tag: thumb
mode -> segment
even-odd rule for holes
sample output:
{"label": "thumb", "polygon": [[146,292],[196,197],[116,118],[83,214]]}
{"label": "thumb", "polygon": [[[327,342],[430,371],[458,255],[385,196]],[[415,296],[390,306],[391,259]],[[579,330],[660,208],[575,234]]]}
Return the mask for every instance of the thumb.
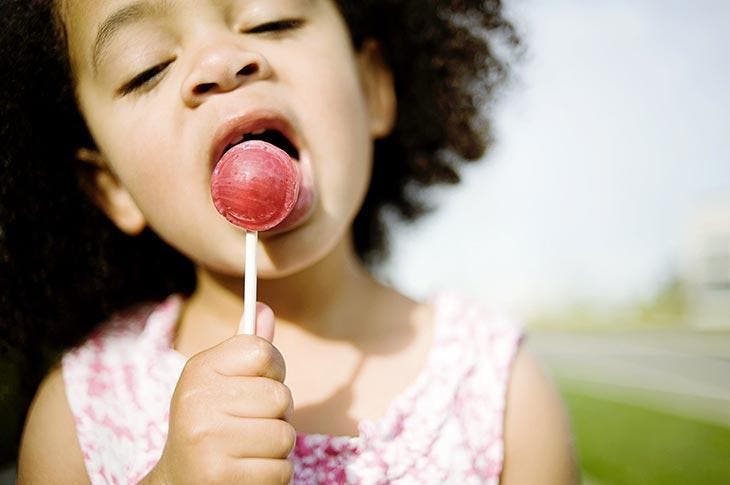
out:
{"label": "thumb", "polygon": [[256,302],[256,335],[272,343],[274,336],[274,314],[272,309],[267,305],[261,302]]}

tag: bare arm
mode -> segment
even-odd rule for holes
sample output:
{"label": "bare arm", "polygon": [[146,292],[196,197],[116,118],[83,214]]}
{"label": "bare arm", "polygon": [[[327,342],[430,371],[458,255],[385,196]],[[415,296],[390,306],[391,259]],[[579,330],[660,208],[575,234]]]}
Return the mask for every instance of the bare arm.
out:
{"label": "bare arm", "polygon": [[18,485],[55,483],[84,484],[90,483],[84,466],[83,458],[77,439],[72,415],[67,402],[61,370],[57,368],[50,373],[41,384],[30,408],[21,442],[18,467]]}
{"label": "bare arm", "polygon": [[538,483],[547,485],[577,484],[578,480],[574,448],[568,419],[557,391],[543,373],[534,358],[523,348],[516,357],[512,378],[508,392],[505,422],[505,463],[501,483],[508,485],[533,484]]}

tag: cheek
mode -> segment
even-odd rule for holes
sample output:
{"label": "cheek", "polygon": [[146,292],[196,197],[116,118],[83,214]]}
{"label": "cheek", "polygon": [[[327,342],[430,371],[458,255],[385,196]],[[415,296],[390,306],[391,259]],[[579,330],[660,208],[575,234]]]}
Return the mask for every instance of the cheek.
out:
{"label": "cheek", "polygon": [[143,203],[161,193],[169,192],[176,183],[176,177],[169,175],[176,173],[170,169],[170,154],[165,153],[164,147],[160,145],[159,140],[164,139],[161,133],[156,133],[155,127],[147,127],[142,123],[134,126],[125,126],[124,137],[114,136],[108,138],[106,144],[104,138],[100,138],[100,144],[109,156],[109,160],[117,174],[138,201]]}
{"label": "cheek", "polygon": [[[92,131],[95,139],[108,160],[113,170],[138,206],[152,228],[166,239],[175,239],[177,232],[183,231],[189,220],[197,219],[200,206],[193,203],[208,195],[203,192],[203,184],[192,182],[199,177],[195,167],[186,160],[179,159],[181,150],[177,149],[175,142],[162,142],[170,139],[169,132],[170,127],[163,124],[164,120],[155,120],[154,117],[124,114],[106,117],[107,123],[96,122]],[[171,224],[171,215],[178,215],[184,213],[190,215],[184,220]]]}
{"label": "cheek", "polygon": [[[164,142],[170,139],[169,128],[163,125],[164,120],[159,120],[147,113],[130,110],[126,111],[106,109],[99,109],[96,119],[91,120],[92,134],[102,151],[108,158],[117,175],[134,191],[142,191],[137,196],[144,197],[145,193],[155,188],[162,178],[167,183],[175,183],[175,174],[185,168],[178,162],[176,165],[170,142]],[[177,165],[177,171],[172,168]]]}
{"label": "cheek", "polygon": [[368,184],[371,165],[371,150],[372,142],[369,131],[369,119],[367,107],[356,69],[355,61],[350,52],[330,48],[327,52],[322,52],[307,63],[309,69],[298,69],[294,72],[307,72],[306,78],[295,81],[296,88],[301,93],[300,97],[303,101],[302,120],[313,150],[313,161],[318,183],[323,192],[322,203],[328,212],[352,212],[351,203],[343,205],[343,201],[359,201]]}

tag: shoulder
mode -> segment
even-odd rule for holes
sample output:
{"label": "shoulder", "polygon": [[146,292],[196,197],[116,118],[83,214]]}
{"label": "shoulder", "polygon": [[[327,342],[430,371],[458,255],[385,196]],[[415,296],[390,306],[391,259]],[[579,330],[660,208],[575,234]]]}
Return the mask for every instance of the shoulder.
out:
{"label": "shoulder", "polygon": [[[87,470],[96,478],[101,473],[117,477],[129,477],[137,465],[136,459],[142,455],[144,467],[149,454],[155,453],[162,440],[162,429],[169,399],[184,362],[180,356],[169,350],[178,305],[176,299],[169,299],[162,303],[139,306],[117,314],[103,324],[79,346],[66,352],[60,365],[49,374],[40,385],[30,409],[21,442],[18,473],[20,483],[59,483],[59,477],[66,479],[65,483],[88,483]],[[144,448],[138,447],[141,439],[145,439]]]}
{"label": "shoulder", "polygon": [[541,369],[535,358],[521,345],[524,337],[523,327],[482,302],[451,293],[440,294],[436,306],[438,320],[448,324],[439,326],[444,348],[451,346],[458,357],[453,368],[474,363],[465,375],[466,381],[474,384],[465,388],[483,410],[487,406],[486,416],[495,415],[498,410],[501,418],[497,420],[485,419],[470,420],[465,428],[470,435],[475,428],[481,431],[475,441],[484,445],[484,436],[502,436],[504,441],[490,440],[485,444],[498,446],[481,446],[474,449],[498,451],[499,455],[491,455],[496,469],[501,469],[501,482],[508,485],[531,484],[574,484],[578,482],[572,439],[568,419],[557,391]]}
{"label": "shoulder", "polygon": [[574,450],[568,418],[557,391],[541,369],[535,358],[525,349],[521,347],[514,361],[512,374],[508,389],[505,418],[505,459],[501,482],[508,485],[537,483],[550,484],[573,484],[578,482]]}
{"label": "shoulder", "polygon": [[47,483],[59,483],[59,478],[64,477],[66,483],[89,483],[84,464],[83,456],[76,435],[74,421],[66,397],[61,369],[56,367],[42,382],[30,408],[20,446],[18,469],[18,484]]}
{"label": "shoulder", "polygon": [[524,333],[522,326],[498,310],[480,301],[455,293],[441,293],[437,298],[434,306],[435,340],[440,346],[452,346],[462,364],[472,366],[473,382],[479,386],[487,386],[496,399],[503,400],[505,389],[509,381],[515,356],[520,348]]}

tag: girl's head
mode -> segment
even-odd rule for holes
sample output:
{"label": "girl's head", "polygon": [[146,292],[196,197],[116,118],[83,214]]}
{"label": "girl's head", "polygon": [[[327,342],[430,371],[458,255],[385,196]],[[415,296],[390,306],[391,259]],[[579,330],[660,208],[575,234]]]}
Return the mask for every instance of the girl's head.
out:
{"label": "girl's head", "polygon": [[458,181],[455,163],[481,157],[489,139],[486,105],[506,75],[506,64],[495,53],[494,37],[514,48],[518,41],[499,1],[449,0],[3,0],[0,7],[5,24],[0,35],[0,69],[5,100],[0,106],[3,180],[0,189],[0,320],[12,339],[34,345],[68,346],[107,313],[133,302],[194,288],[191,260],[221,273],[241,273],[242,234],[214,211],[208,190],[212,163],[229,138],[264,128],[284,134],[308,177],[315,202],[290,231],[263,236],[266,255],[261,267],[263,277],[280,277],[312,264],[351,234],[360,257],[378,256],[385,248],[381,211],[390,206],[409,220],[423,212],[416,189],[435,183]]}
{"label": "girl's head", "polygon": [[346,237],[368,189],[373,141],[390,133],[395,117],[395,96],[392,78],[374,41],[367,41],[357,50],[352,48],[347,27],[335,4],[324,0],[133,1],[125,0],[92,1],[64,0],[61,11],[78,105],[95,143],[78,156],[96,171],[89,183],[100,206],[123,232],[135,236],[148,226],[165,241],[204,268],[219,274],[242,274],[242,231],[218,216],[210,196],[211,171],[226,148],[246,137],[264,137],[289,150],[303,172],[303,206],[296,221],[285,230],[261,234],[264,251],[258,268],[261,277],[284,277],[314,264]]}

